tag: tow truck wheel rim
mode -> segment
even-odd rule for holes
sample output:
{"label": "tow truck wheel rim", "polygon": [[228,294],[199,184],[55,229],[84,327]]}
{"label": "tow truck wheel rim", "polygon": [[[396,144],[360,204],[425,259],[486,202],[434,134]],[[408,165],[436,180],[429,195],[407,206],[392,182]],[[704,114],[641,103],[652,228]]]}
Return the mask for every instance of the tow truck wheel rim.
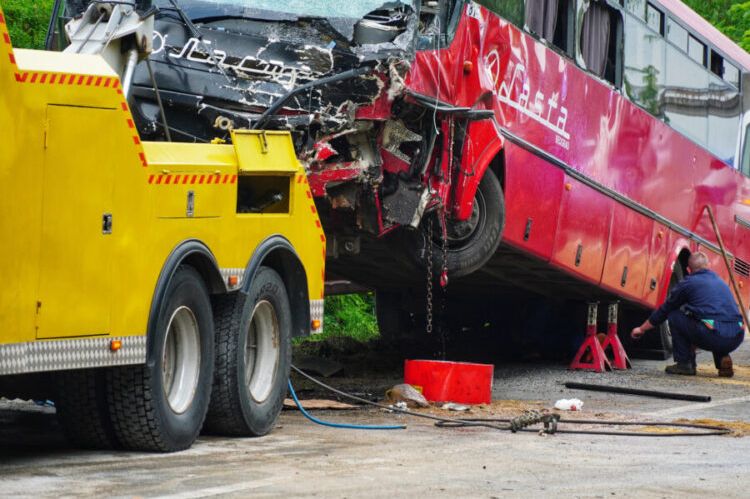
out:
{"label": "tow truck wheel rim", "polygon": [[247,334],[247,340],[245,350],[245,380],[250,396],[258,403],[264,402],[270,395],[273,389],[280,356],[279,343],[280,331],[276,311],[272,303],[266,300],[262,300],[255,305]]}
{"label": "tow truck wheel rim", "polygon": [[162,365],[162,385],[169,405],[172,411],[178,414],[184,413],[190,406],[195,396],[200,374],[201,353],[200,348],[200,334],[198,324],[194,314],[188,306],[180,306],[173,312],[168,324],[164,342]]}

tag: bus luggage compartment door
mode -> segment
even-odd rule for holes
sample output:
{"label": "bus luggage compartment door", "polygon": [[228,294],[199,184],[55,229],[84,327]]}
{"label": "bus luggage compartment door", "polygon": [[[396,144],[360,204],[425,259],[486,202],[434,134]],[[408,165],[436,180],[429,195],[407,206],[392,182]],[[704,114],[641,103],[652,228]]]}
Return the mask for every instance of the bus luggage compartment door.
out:
{"label": "bus luggage compartment door", "polygon": [[608,197],[566,175],[552,262],[598,284],[601,280],[605,257],[608,247],[609,232],[614,201]]}
{"label": "bus luggage compartment door", "polygon": [[122,142],[122,135],[107,132],[116,121],[115,110],[49,105],[47,111],[46,151],[44,160],[40,268],[37,309],[37,338],[50,338],[80,336],[105,335],[109,333],[112,278],[111,260],[113,235],[117,230],[117,220],[111,206],[114,183],[113,167],[107,156],[118,154],[118,144]]}

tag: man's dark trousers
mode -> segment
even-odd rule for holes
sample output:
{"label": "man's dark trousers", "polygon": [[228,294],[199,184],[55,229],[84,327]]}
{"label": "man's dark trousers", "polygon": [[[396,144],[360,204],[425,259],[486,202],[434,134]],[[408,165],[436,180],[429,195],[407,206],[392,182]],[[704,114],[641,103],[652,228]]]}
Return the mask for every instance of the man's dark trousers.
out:
{"label": "man's dark trousers", "polygon": [[668,318],[673,346],[673,354],[675,362],[696,366],[695,355],[692,346],[713,352],[716,365],[718,366],[718,361],[724,356],[735,350],[742,342],[744,335],[742,329],[735,336],[721,336],[714,330],[710,330],[701,320],[687,316],[682,310],[676,310],[669,313]]}

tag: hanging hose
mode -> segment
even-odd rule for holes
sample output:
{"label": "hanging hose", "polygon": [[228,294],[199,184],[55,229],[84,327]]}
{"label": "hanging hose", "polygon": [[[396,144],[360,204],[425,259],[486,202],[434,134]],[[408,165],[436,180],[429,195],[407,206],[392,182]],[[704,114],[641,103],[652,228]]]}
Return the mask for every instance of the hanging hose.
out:
{"label": "hanging hose", "polygon": [[315,423],[321,425],[335,428],[350,429],[377,430],[388,430],[405,429],[406,425],[359,425],[329,422],[321,420],[313,416],[306,411],[298,399],[290,379],[288,381],[288,385],[289,391],[296,405],[300,411],[306,418]]}
{"label": "hanging hose", "polygon": [[[730,429],[718,426],[687,423],[654,422],[650,421],[636,422],[627,422],[608,420],[564,420],[556,414],[546,414],[535,411],[528,411],[521,416],[512,419],[494,418],[469,418],[457,419],[441,417],[411,411],[370,401],[339,390],[311,376],[293,365],[290,367],[297,373],[321,387],[348,399],[389,411],[435,421],[435,426],[442,428],[475,427],[485,427],[498,430],[510,431],[539,432],[539,430],[528,428],[529,424],[544,423],[543,433],[558,433],[619,436],[661,437],[725,435],[731,433]],[[599,430],[576,430],[560,429],[556,426],[561,423],[575,425],[619,426],[657,427],[666,428],[679,428],[701,431],[685,431],[677,433],[654,433]],[[339,424],[321,422],[317,421],[302,408],[289,381],[289,387],[295,402],[305,416],[314,421],[327,426],[339,427]]]}

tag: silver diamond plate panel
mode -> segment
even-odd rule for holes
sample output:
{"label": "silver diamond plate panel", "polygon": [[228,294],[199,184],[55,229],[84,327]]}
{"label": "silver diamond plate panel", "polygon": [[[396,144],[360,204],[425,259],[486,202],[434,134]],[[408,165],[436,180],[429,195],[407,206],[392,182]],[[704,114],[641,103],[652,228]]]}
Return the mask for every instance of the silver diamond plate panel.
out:
{"label": "silver diamond plate panel", "polygon": [[310,317],[311,321],[315,320],[319,320],[321,325],[319,329],[312,331],[313,334],[322,333],[323,331],[324,309],[324,300],[310,300]]}
{"label": "silver diamond plate panel", "polygon": [[[36,372],[138,364],[146,363],[146,336],[136,336],[134,337],[110,337],[60,340],[40,340],[33,342],[9,344],[0,344],[0,375],[18,374]],[[110,350],[110,343],[113,339],[122,341],[122,348],[115,352]]]}
{"label": "silver diamond plate panel", "polygon": [[[241,288],[244,281],[245,268],[221,268],[220,272],[227,289],[231,291]],[[234,275],[238,277],[238,281],[236,285],[230,287],[229,281],[229,277]]]}

